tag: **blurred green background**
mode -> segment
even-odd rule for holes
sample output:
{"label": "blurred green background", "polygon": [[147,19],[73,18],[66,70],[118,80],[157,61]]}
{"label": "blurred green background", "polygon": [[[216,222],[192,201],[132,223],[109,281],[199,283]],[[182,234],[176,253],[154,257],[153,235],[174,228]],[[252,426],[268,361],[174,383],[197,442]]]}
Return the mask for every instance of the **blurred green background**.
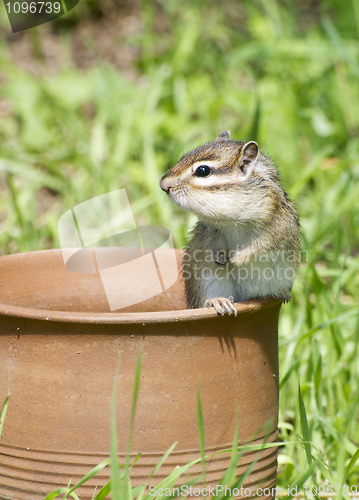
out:
{"label": "blurred green background", "polygon": [[[0,8],[0,254],[59,247],[57,224],[62,213],[90,198],[125,186],[138,224],[160,224],[170,229],[177,247],[186,245],[188,231],[196,219],[175,207],[158,188],[159,179],[184,153],[229,128],[234,139],[257,140],[262,151],[272,157],[282,173],[283,183],[300,214],[304,247],[308,252],[294,287],[292,303],[283,307],[280,324],[281,434],[284,441],[312,440],[312,447],[287,443],[281,451],[279,485],[296,484],[303,473],[309,484],[357,484],[359,469],[351,459],[359,446],[359,363],[358,359],[359,237],[359,0],[224,0],[219,1],[203,0],[81,0],[77,7],[63,18],[18,34],[12,34],[3,3]],[[300,417],[299,380],[307,413],[308,428]],[[309,468],[312,456],[319,459],[311,475]]]}

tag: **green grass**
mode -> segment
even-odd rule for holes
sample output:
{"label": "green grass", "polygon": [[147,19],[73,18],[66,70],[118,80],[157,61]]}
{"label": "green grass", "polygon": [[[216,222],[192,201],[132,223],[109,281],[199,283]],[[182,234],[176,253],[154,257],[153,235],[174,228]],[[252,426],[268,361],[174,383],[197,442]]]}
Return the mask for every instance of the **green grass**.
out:
{"label": "green grass", "polygon": [[[1,102],[0,125],[0,250],[2,254],[58,247],[57,221],[65,211],[90,198],[125,186],[138,224],[160,224],[170,229],[177,247],[185,246],[194,217],[180,211],[159,191],[158,180],[185,151],[213,138],[224,129],[230,129],[234,138],[259,141],[260,148],[277,162],[286,188],[300,215],[306,253],[289,305],[283,306],[280,322],[280,427],[283,440],[290,443],[309,439],[313,445],[286,444],[281,452],[278,485],[285,489],[305,473],[311,462],[311,473],[305,477],[306,484],[356,485],[359,479],[359,467],[355,461],[359,444],[359,365],[358,361],[359,319],[359,90],[359,0],[343,1],[235,0],[179,2],[174,0],[140,1],[141,30],[112,41],[136,48],[135,69],[137,76],[133,81],[103,60],[85,72],[72,65],[69,55],[72,33],[64,22],[53,23],[59,31],[59,72],[50,76],[44,67],[37,76],[14,65],[8,43],[0,36]],[[41,69],[41,41],[51,24],[32,30],[31,43]],[[7,27],[4,8],[0,5],[0,26]]]}

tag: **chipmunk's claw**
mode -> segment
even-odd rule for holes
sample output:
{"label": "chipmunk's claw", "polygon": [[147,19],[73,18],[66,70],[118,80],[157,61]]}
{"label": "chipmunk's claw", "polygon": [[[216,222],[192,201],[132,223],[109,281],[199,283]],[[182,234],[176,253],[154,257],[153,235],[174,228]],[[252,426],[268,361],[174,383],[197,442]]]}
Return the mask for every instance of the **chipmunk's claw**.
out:
{"label": "chipmunk's claw", "polygon": [[280,297],[282,300],[284,304],[289,303],[291,300],[291,295],[289,291],[288,293],[284,294]]}
{"label": "chipmunk's claw", "polygon": [[237,312],[233,304],[234,302],[234,298],[232,297],[227,298],[221,297],[217,298],[209,299],[206,302],[206,307],[211,308],[209,307],[214,307],[217,313],[221,315],[225,314],[237,316]]}

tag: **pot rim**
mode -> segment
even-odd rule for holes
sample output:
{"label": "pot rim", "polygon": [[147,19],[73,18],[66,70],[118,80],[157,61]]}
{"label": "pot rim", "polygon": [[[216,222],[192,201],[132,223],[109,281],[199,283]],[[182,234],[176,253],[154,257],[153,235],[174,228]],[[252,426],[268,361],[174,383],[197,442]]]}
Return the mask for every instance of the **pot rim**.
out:
{"label": "pot rim", "polygon": [[[212,318],[221,318],[213,308],[207,308],[144,312],[124,313],[118,312],[96,313],[65,311],[42,309],[37,309],[15,306],[0,302],[0,315],[14,317],[38,320],[68,323],[105,324],[164,323],[168,323],[184,321],[194,321]],[[282,302],[280,299],[254,299],[234,304],[238,314],[248,313],[257,311],[264,307],[270,307]],[[24,252],[20,254],[13,254],[1,256],[0,260],[17,255],[31,254],[43,252],[51,253],[61,251],[58,249],[52,249],[29,252]]]}

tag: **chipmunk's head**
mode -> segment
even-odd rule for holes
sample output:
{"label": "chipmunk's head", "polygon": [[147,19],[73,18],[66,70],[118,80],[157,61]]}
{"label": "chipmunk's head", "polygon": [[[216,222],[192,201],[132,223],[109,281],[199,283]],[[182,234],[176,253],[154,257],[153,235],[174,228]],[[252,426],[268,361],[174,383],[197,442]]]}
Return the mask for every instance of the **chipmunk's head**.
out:
{"label": "chipmunk's head", "polygon": [[230,139],[230,132],[226,129],[213,142],[205,144],[183,156],[179,161],[160,181],[160,186],[177,205],[196,214],[201,218],[216,222],[254,220],[263,219],[267,216],[271,203],[269,185],[278,182],[278,176],[276,170],[271,161],[259,152],[258,144],[253,141],[248,142],[234,141]]}

